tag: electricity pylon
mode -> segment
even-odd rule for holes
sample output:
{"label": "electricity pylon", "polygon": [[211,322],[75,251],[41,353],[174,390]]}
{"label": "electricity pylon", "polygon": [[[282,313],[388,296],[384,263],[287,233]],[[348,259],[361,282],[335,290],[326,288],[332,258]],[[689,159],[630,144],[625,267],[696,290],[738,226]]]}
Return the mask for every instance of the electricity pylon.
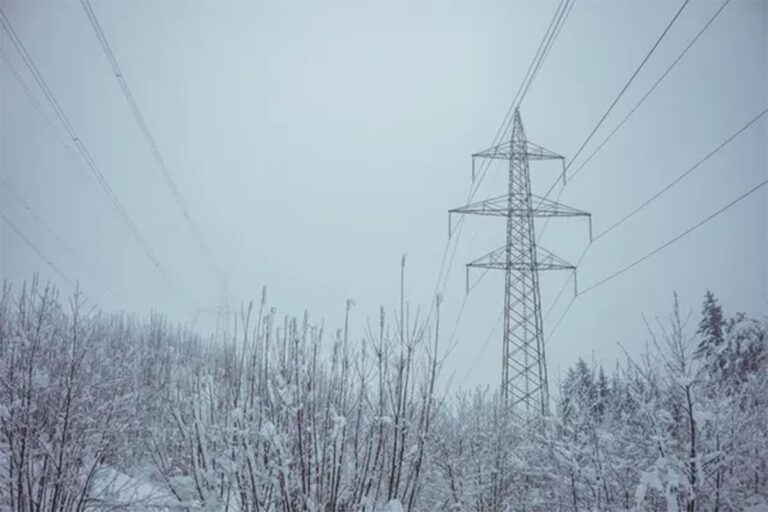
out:
{"label": "electricity pylon", "polygon": [[519,417],[528,417],[537,410],[543,414],[547,414],[549,398],[539,283],[539,270],[575,270],[575,267],[536,243],[534,217],[556,217],[585,216],[589,218],[591,239],[591,216],[586,212],[531,194],[529,160],[560,160],[564,162],[564,157],[526,140],[519,112],[515,109],[511,139],[494,147],[473,155],[473,170],[475,158],[509,160],[508,191],[505,195],[470,204],[449,211],[449,227],[451,214],[474,214],[506,217],[506,241],[505,245],[467,264],[467,274],[472,267],[505,270],[504,316],[501,395],[509,411]]}

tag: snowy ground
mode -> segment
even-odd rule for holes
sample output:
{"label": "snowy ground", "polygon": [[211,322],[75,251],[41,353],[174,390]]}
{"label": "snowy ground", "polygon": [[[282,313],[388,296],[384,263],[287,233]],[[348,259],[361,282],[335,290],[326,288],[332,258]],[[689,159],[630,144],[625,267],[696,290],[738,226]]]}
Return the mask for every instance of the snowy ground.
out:
{"label": "snowy ground", "polygon": [[155,510],[178,510],[182,504],[172,494],[145,480],[132,477],[116,470],[111,468],[106,468],[99,471],[94,484],[94,495],[99,497],[105,508],[125,506],[132,510],[150,509]]}
{"label": "snowy ground", "polygon": [[[99,471],[94,484],[94,494],[102,502],[104,509],[125,508],[129,510],[138,511],[144,510],[163,511],[193,510],[200,508],[199,504],[179,502],[171,493],[143,479],[133,477],[112,468],[106,468]],[[395,499],[389,502],[382,512],[404,512],[405,509],[400,501]],[[768,510],[756,509],[751,512],[768,512]],[[230,505],[228,512],[237,512]]]}

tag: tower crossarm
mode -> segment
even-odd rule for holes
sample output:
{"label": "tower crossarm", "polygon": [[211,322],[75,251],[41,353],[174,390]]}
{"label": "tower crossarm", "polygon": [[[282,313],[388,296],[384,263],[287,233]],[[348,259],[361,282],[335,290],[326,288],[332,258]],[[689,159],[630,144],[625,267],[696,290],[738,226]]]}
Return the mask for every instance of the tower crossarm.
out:
{"label": "tower crossarm", "polygon": [[[494,216],[529,216],[529,211],[527,208],[509,208],[510,201],[507,195],[502,195],[449,210],[449,214],[472,214]],[[535,206],[530,210],[530,214],[536,217],[560,217],[583,216],[591,216],[587,212],[535,195],[531,194],[532,204]]]}
{"label": "tower crossarm", "polygon": [[[473,154],[473,158],[484,158],[510,160],[513,155],[513,149],[511,141],[508,141],[492,147],[480,152]],[[547,160],[560,159],[564,161],[565,157],[532,142],[526,140],[526,157],[530,160]]]}
{"label": "tower crossarm", "polygon": [[549,199],[545,197],[541,197],[531,193],[532,203],[534,206],[532,210],[533,215],[537,217],[561,217],[584,216],[591,217],[590,213],[575,208]]}
{"label": "tower crossarm", "polygon": [[506,246],[502,246],[467,264],[468,267],[504,270],[571,270],[576,269],[573,265],[540,246],[537,246],[537,257],[535,262],[512,259],[508,265],[506,261]]}

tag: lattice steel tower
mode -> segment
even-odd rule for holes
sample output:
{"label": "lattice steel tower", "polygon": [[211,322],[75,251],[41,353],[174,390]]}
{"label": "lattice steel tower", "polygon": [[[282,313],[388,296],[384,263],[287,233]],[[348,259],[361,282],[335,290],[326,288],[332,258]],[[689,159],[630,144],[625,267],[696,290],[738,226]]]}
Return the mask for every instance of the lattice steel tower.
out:
{"label": "lattice steel tower", "polygon": [[571,269],[575,271],[575,267],[538,245],[535,235],[534,217],[586,216],[591,220],[590,214],[532,194],[529,170],[529,160],[560,160],[564,162],[564,157],[542,147],[527,141],[518,109],[515,109],[511,139],[494,147],[473,155],[473,169],[475,158],[509,160],[508,193],[503,195],[450,210],[448,214],[474,214],[506,217],[506,241],[505,245],[467,264],[467,273],[471,267],[505,270],[502,372],[501,394],[509,409],[519,417],[527,417],[536,412],[546,413],[548,409],[548,386],[539,283],[539,270]]}

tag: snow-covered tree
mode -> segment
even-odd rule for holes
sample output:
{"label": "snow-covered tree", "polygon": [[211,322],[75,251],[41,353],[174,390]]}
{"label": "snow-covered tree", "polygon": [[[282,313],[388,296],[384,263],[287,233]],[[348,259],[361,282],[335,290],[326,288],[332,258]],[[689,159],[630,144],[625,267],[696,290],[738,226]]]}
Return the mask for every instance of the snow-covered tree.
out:
{"label": "snow-covered tree", "polygon": [[550,415],[526,418],[511,414],[497,393],[476,389],[451,395],[435,388],[443,357],[439,334],[439,304],[433,324],[415,322],[404,299],[395,314],[381,313],[375,326],[369,326],[359,341],[351,336],[353,301],[346,303],[344,326],[330,335],[308,317],[280,316],[265,300],[243,307],[229,337],[206,340],[156,314],[146,319],[99,313],[78,294],[65,302],[54,289],[34,281],[17,292],[5,284],[0,294],[0,510],[42,512],[122,510],[293,511],[345,510],[562,511],[732,511],[768,503],[768,321],[726,314],[708,291],[698,329],[689,328],[676,300],[669,321],[648,322],[649,343],[645,352],[607,372],[598,364],[578,360],[559,383]]}

